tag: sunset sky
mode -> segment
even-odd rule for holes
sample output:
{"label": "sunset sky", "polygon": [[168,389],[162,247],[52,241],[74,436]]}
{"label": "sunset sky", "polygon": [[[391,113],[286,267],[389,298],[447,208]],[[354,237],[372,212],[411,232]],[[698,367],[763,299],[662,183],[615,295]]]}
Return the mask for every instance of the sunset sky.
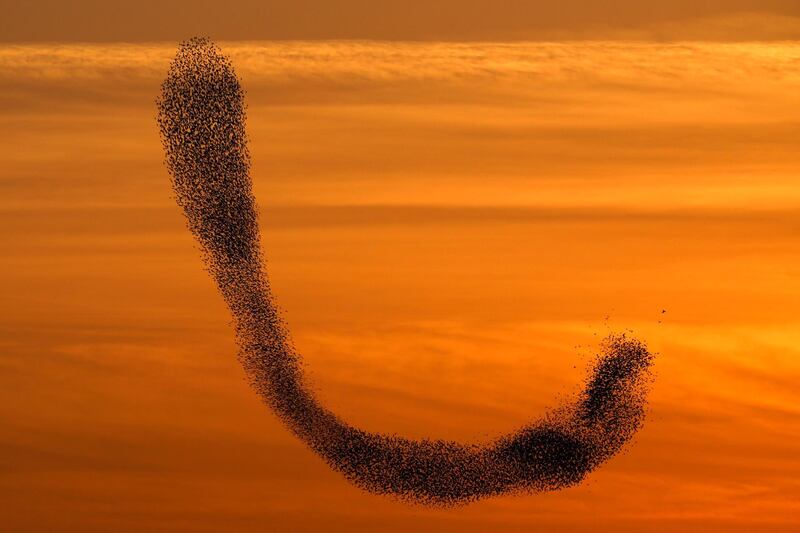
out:
{"label": "sunset sky", "polygon": [[[787,532],[800,530],[800,212],[800,1],[632,1],[304,1],[290,2],[18,2],[0,9],[0,498],[0,529],[10,531],[439,531]],[[555,493],[503,497],[453,509],[431,509],[370,495],[349,484],[290,434],[245,382],[227,313],[172,196],[155,120],[155,100],[178,42],[195,34],[210,35],[229,54],[246,90],[253,177],[271,280],[313,388],[324,404],[364,430],[483,443],[536,418],[578,391],[603,335],[630,331],[658,353],[647,422],[627,451],[593,472],[581,486]]]}

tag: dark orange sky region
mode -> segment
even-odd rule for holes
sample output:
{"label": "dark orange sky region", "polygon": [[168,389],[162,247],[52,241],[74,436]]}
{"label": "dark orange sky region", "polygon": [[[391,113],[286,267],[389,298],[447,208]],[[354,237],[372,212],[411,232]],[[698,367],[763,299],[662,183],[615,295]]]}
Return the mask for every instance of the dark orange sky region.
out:
{"label": "dark orange sky region", "polygon": [[[93,2],[22,2],[0,7],[0,440],[0,531],[314,531],[791,532],[800,529],[800,255],[796,241],[800,222],[800,3],[785,1],[711,1],[413,2]],[[253,181],[268,272],[307,378],[321,402],[350,423],[371,432],[484,443],[541,416],[578,391],[602,339],[611,332],[631,332],[657,354],[645,424],[627,448],[577,485],[557,492],[503,496],[453,508],[430,508],[370,494],[345,481],[290,433],[250,388],[240,365],[231,320],[174,201],[155,117],[157,95],[179,43],[194,35],[210,35],[230,58],[245,88]]]}

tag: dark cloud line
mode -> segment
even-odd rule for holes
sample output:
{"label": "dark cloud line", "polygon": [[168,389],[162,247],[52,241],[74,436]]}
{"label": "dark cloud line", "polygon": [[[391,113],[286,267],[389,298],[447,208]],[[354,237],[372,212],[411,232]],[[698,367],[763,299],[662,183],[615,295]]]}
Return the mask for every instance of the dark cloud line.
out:
{"label": "dark cloud line", "polygon": [[[634,0],[564,0],[557,2],[538,0],[505,0],[500,3],[490,0],[384,0],[380,2],[357,0],[238,0],[229,4],[208,0],[139,1],[135,2],[33,0],[28,2],[7,2],[0,23],[0,41],[141,41],[168,40],[198,32],[211,33],[221,39],[276,39],[280,40],[329,39],[445,40],[521,38],[525,39],[552,38],[556,36],[595,38],[622,30],[633,31],[670,23],[685,23],[689,20],[754,13],[778,17],[800,15],[800,7],[795,0],[656,0],[647,3]],[[769,34],[777,31],[768,27],[754,30]]]}

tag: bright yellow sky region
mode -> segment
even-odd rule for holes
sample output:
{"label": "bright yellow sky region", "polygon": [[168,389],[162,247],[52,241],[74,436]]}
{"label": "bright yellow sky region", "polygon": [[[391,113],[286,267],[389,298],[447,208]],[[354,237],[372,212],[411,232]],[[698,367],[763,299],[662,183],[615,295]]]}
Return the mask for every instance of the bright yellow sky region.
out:
{"label": "bright yellow sky region", "polygon": [[640,43],[618,41],[532,44],[341,43],[225,43],[247,90],[254,179],[272,282],[313,385],[326,405],[363,428],[412,436],[482,441],[516,428],[577,391],[599,340],[609,330],[631,330],[659,353],[648,422],[631,447],[575,488],[552,494],[500,498],[453,510],[430,510],[366,494],[346,483],[286,431],[244,382],[226,312],[172,199],[155,122],[155,97],[176,45],[10,45],[0,48],[0,284],[0,520],[9,531],[665,531],[798,531],[800,517],[800,250],[796,242],[800,220],[800,44]]}

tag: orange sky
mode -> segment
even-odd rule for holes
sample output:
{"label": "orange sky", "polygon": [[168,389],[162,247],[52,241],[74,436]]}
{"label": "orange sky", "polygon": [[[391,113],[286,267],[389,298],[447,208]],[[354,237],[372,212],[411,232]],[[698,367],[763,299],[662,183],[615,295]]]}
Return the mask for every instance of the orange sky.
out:
{"label": "orange sky", "polygon": [[421,437],[482,441],[515,428],[576,391],[599,339],[609,330],[631,329],[659,353],[648,422],[627,453],[610,461],[576,488],[552,494],[498,498],[451,511],[414,507],[363,493],[336,475],[286,431],[244,382],[226,312],[172,199],[155,123],[155,98],[176,44],[6,44],[0,48],[0,225],[2,283],[0,287],[0,520],[9,531],[796,531],[800,525],[800,317],[798,138],[800,119],[799,43],[650,43],[619,41],[567,43],[223,42],[247,88],[255,193],[260,203],[269,273],[314,387],[327,406],[364,429]]}
{"label": "orange sky", "polygon": [[184,39],[195,34],[210,35],[217,39],[241,40],[314,39],[445,40],[573,39],[602,38],[691,39],[734,41],[756,39],[800,39],[800,4],[795,0],[560,0],[295,0],[233,0],[222,2],[211,0],[138,0],[134,2],[109,2],[105,0],[29,0],[24,2],[6,2],[0,22],[0,42],[39,41],[154,41]]}

